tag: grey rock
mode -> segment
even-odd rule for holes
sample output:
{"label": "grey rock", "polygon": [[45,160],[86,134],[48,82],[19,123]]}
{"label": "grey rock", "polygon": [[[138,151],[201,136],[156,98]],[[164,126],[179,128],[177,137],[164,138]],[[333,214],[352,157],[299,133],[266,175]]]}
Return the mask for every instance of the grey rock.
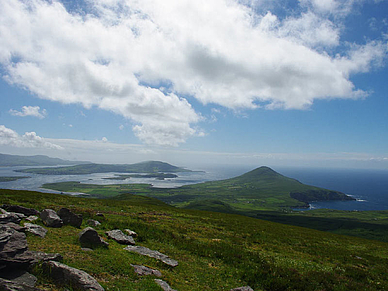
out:
{"label": "grey rock", "polygon": [[0,275],[1,279],[3,279],[8,280],[20,285],[26,285],[24,286],[34,287],[37,281],[37,278],[33,275],[24,270],[13,269],[4,272]]}
{"label": "grey rock", "polygon": [[9,213],[7,211],[2,208],[0,208],[0,213],[2,214],[4,214]]}
{"label": "grey rock", "polygon": [[41,226],[36,224],[28,223],[24,223],[24,227],[25,226],[27,231],[43,238],[44,238],[47,232],[47,230]]}
{"label": "grey rock", "polygon": [[53,279],[58,282],[63,284],[67,284],[71,285],[75,289],[85,290],[100,291],[104,291],[104,288],[91,276],[85,272],[81,270],[70,267],[64,264],[52,261],[43,263],[44,269],[48,272]]}
{"label": "grey rock", "polygon": [[3,224],[4,226],[12,228],[17,231],[20,232],[25,232],[26,230],[26,228],[21,226],[18,224],[12,222],[8,222],[10,223]]}
{"label": "grey rock", "polygon": [[135,243],[134,239],[130,236],[124,234],[121,230],[117,229],[109,231],[107,231],[106,234],[108,237],[116,241],[121,244],[130,245],[135,245]]}
{"label": "grey rock", "polygon": [[139,246],[128,246],[123,249],[125,250],[137,253],[143,255],[151,257],[159,260],[168,265],[172,267],[176,267],[178,264],[178,262],[177,261],[170,258],[166,255],[154,250],[151,250],[145,247]]}
{"label": "grey rock", "polygon": [[0,214],[0,224],[4,224],[12,222],[13,223],[20,224],[20,222],[22,219],[23,218],[19,215],[15,213],[8,212],[6,213]]}
{"label": "grey rock", "polygon": [[40,289],[15,282],[10,280],[2,279],[0,277],[0,290],[3,291],[40,291]]}
{"label": "grey rock", "polygon": [[40,217],[45,225],[49,227],[61,227],[63,226],[63,222],[62,220],[57,214],[54,210],[50,209],[45,209],[40,213]]}
{"label": "grey rock", "polygon": [[96,227],[102,224],[99,222],[99,221],[91,219],[90,218],[87,222],[88,225],[92,227]]}
{"label": "grey rock", "polygon": [[57,261],[59,262],[63,260],[63,256],[61,254],[57,253],[47,253],[36,251],[28,251],[24,253],[24,256],[32,258],[31,259],[31,265],[38,263],[49,261]]}
{"label": "grey rock", "polygon": [[38,216],[32,215],[33,216],[28,216],[26,219],[26,220],[31,222],[35,221],[39,219]]}
{"label": "grey rock", "polygon": [[103,213],[98,212],[97,214],[96,212],[96,216],[103,217],[105,217]]}
{"label": "grey rock", "polygon": [[82,251],[89,252],[93,251],[93,249],[87,248],[81,248]]}
{"label": "grey rock", "polygon": [[18,257],[27,251],[28,247],[26,237],[24,233],[17,231],[11,228],[0,224],[0,266],[11,266],[9,267],[18,266],[28,266],[29,262],[22,258]]}
{"label": "grey rock", "polygon": [[5,204],[1,207],[4,209],[8,211],[9,212],[14,212],[24,214],[25,216],[38,215],[41,213],[35,209],[23,207],[24,206],[12,205]]}
{"label": "grey rock", "polygon": [[245,287],[240,287],[229,290],[231,291],[255,291],[249,286],[243,286]]}
{"label": "grey rock", "polygon": [[125,230],[128,234],[128,235],[133,237],[137,237],[137,233],[129,229],[125,229]]}
{"label": "grey rock", "polygon": [[82,247],[92,247],[90,248],[97,247],[108,247],[109,243],[105,242],[98,234],[96,230],[91,227],[86,227],[88,228],[83,229],[79,235],[79,240],[81,244]]}
{"label": "grey rock", "polygon": [[82,223],[82,215],[78,215],[66,208],[62,208],[57,212],[58,216],[62,219],[64,225],[70,225],[75,227],[80,228],[80,227]]}
{"label": "grey rock", "polygon": [[160,279],[155,279],[154,281],[165,291],[176,291],[176,290],[171,288],[168,283]]}
{"label": "grey rock", "polygon": [[136,273],[141,276],[146,275],[153,275],[158,277],[162,277],[161,271],[153,269],[144,266],[138,265],[133,265],[131,264],[132,268],[133,266],[134,268],[135,273]]}

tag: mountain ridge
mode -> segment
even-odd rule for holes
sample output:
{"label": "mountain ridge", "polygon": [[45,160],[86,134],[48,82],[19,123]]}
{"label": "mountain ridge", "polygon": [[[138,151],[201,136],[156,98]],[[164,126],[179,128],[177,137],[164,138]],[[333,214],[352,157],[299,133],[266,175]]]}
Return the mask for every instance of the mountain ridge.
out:
{"label": "mountain ridge", "polygon": [[48,166],[65,165],[69,165],[80,164],[91,163],[86,161],[73,161],[65,160],[58,158],[54,158],[44,155],[40,155],[26,156],[16,155],[4,154],[0,153],[0,167],[17,166]]}

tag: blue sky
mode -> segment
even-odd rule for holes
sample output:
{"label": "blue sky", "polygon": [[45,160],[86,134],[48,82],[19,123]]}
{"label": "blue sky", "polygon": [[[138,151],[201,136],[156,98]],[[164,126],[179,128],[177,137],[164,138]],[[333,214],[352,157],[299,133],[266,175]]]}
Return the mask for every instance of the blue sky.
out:
{"label": "blue sky", "polygon": [[28,1],[4,0],[0,23],[0,152],[26,155],[41,154],[74,160],[89,160],[93,162],[128,163],[156,159],[186,166],[212,164],[245,164],[249,165],[378,168],[388,169],[388,68],[387,64],[388,38],[388,1],[363,0],[237,1],[214,0],[210,1],[102,0],[74,1]]}

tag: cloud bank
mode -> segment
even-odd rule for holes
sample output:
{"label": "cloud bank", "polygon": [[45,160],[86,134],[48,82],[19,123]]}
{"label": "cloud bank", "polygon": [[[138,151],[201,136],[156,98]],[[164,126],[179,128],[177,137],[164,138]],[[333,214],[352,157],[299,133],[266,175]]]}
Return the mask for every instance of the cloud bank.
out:
{"label": "cloud bank", "polygon": [[41,148],[59,150],[63,150],[63,147],[53,143],[47,141],[43,138],[39,136],[34,132],[27,132],[22,136],[13,130],[8,128],[3,125],[0,125],[0,145],[11,146],[21,148]]}
{"label": "cloud bank", "polygon": [[[387,53],[387,44],[379,41],[371,41],[364,44],[341,44],[341,18],[328,17],[340,11],[344,17],[351,9],[354,1],[346,1],[346,5],[334,0],[316,1],[300,0],[299,13],[283,18],[269,12],[257,9],[264,1],[204,0],[193,1],[157,0],[85,0],[82,10],[68,10],[60,1],[29,0],[3,0],[0,12],[0,61],[5,73],[3,77],[10,83],[23,87],[40,98],[68,104],[73,103],[81,104],[86,108],[97,107],[123,116],[133,122],[133,131],[140,140],[148,144],[175,146],[186,141],[188,137],[205,135],[197,125],[203,118],[191,105],[193,97],[204,104],[217,104],[233,110],[250,109],[262,107],[269,109],[307,109],[316,99],[347,98],[365,97],[368,93],[356,88],[349,78],[353,74],[369,71],[373,66],[380,66]],[[338,46],[346,47],[342,54],[333,53]]]}

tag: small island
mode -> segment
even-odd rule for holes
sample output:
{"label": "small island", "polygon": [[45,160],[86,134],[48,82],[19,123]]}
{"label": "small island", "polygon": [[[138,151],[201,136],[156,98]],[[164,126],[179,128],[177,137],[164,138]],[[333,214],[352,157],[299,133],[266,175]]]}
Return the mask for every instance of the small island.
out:
{"label": "small island", "polygon": [[6,176],[4,177],[0,177],[0,182],[8,182],[15,181],[20,179],[31,178],[28,176]]}

